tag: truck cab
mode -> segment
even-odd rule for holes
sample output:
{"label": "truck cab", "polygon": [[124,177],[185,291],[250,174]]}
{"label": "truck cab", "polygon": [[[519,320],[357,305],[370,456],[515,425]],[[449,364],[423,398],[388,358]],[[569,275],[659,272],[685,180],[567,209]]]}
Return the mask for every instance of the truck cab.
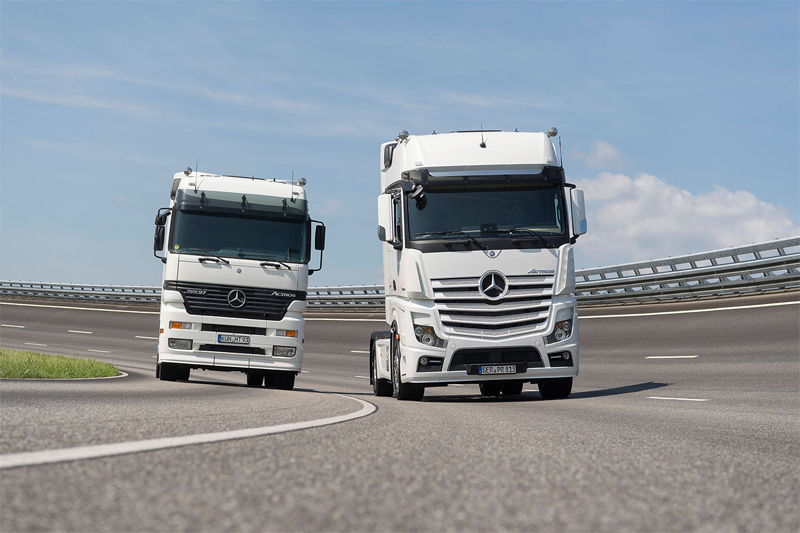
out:
{"label": "truck cab", "polygon": [[[200,173],[188,168],[173,177],[169,207],[160,209],[156,218],[154,254],[164,263],[156,376],[162,380],[188,380],[191,369],[244,372],[249,386],[272,385],[281,389],[292,390],[296,375],[301,371],[305,333],[304,313],[309,275],[320,268],[310,269],[313,220],[309,217],[304,178],[294,182]],[[325,224],[317,223],[313,247],[320,251],[319,265],[321,269],[325,235]]]}
{"label": "truck cab", "polygon": [[371,381],[376,395],[391,395],[404,400],[421,400],[427,387],[476,382],[485,396],[520,394],[524,383],[537,383],[544,398],[562,398],[570,394],[573,378],[578,374],[579,352],[574,270],[573,244],[587,230],[583,192],[567,182],[551,138],[558,133],[553,127],[548,133],[485,131],[415,136],[403,131],[394,141],[381,145],[381,188],[378,200],[378,237],[382,242],[388,331],[373,332],[370,342]]}

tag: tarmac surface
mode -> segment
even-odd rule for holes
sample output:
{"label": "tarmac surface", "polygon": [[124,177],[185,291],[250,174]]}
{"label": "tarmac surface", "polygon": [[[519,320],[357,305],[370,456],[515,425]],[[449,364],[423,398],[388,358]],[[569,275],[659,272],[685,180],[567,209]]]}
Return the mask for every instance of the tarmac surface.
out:
{"label": "tarmac surface", "polygon": [[[0,346],[91,357],[115,363],[128,377],[79,381],[0,380],[0,462],[29,451],[56,462],[0,468],[0,531],[516,531],[796,531],[800,530],[800,308],[797,291],[781,294],[666,304],[580,309],[580,374],[568,400],[544,401],[532,384],[517,398],[483,398],[476,385],[427,389],[423,402],[405,402],[372,396],[367,353],[370,331],[386,328],[381,319],[362,315],[309,315],[303,370],[293,391],[245,387],[245,374],[193,371],[189,382],[161,382],[154,375],[158,308],[9,300],[0,303]],[[121,448],[201,434],[223,435],[220,441],[122,453]],[[60,460],[57,451],[86,450],[99,444],[117,452],[81,460]],[[228,439],[228,432],[285,425],[287,431],[249,438]],[[355,413],[359,418],[319,427],[320,420]],[[363,406],[354,397],[378,406],[375,412],[358,415]]]}

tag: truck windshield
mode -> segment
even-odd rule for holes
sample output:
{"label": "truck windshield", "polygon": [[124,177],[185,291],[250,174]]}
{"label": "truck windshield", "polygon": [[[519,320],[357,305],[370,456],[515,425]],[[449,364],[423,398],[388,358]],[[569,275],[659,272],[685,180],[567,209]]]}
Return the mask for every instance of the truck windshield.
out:
{"label": "truck windshield", "polygon": [[463,240],[467,238],[516,239],[523,238],[540,239],[546,245],[545,237],[565,237],[567,233],[562,185],[552,184],[516,184],[429,185],[424,188],[428,205],[422,210],[418,210],[411,199],[408,203],[409,237],[413,241],[444,239]]}
{"label": "truck windshield", "polygon": [[310,247],[309,230],[305,201],[287,202],[279,198],[250,195],[243,199],[241,193],[230,199],[230,193],[197,193],[180,191],[176,200],[170,247],[172,253],[203,255],[260,260],[274,260],[295,263],[308,263]]}

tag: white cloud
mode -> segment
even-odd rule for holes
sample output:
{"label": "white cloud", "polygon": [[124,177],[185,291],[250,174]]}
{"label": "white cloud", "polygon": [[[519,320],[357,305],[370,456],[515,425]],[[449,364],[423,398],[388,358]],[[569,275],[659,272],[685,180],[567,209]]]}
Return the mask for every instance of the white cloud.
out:
{"label": "white cloud", "polygon": [[731,191],[719,185],[706,194],[694,195],[652,175],[638,174],[633,178],[625,175],[603,172],[594,178],[574,181],[585,191],[588,214],[589,232],[579,239],[576,249],[579,268],[608,265],[618,263],[651,259],[705,251],[800,235],[800,229],[789,217],[784,208],[758,200],[755,195],[746,191]]}
{"label": "white cloud", "polygon": [[619,169],[622,162],[622,157],[618,150],[610,143],[603,141],[593,141],[593,151],[586,153],[576,149],[571,150],[571,156],[576,158],[585,160],[588,167],[593,168]]}

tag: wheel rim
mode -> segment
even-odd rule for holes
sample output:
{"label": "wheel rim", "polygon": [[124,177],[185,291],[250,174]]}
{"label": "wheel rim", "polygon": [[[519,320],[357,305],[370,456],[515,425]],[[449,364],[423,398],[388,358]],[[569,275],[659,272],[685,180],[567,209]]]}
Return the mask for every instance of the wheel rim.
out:
{"label": "wheel rim", "polygon": [[399,394],[400,384],[400,372],[399,368],[400,364],[400,355],[399,347],[396,343],[398,342],[396,340],[394,344],[393,355],[393,387],[394,395],[396,398]]}

